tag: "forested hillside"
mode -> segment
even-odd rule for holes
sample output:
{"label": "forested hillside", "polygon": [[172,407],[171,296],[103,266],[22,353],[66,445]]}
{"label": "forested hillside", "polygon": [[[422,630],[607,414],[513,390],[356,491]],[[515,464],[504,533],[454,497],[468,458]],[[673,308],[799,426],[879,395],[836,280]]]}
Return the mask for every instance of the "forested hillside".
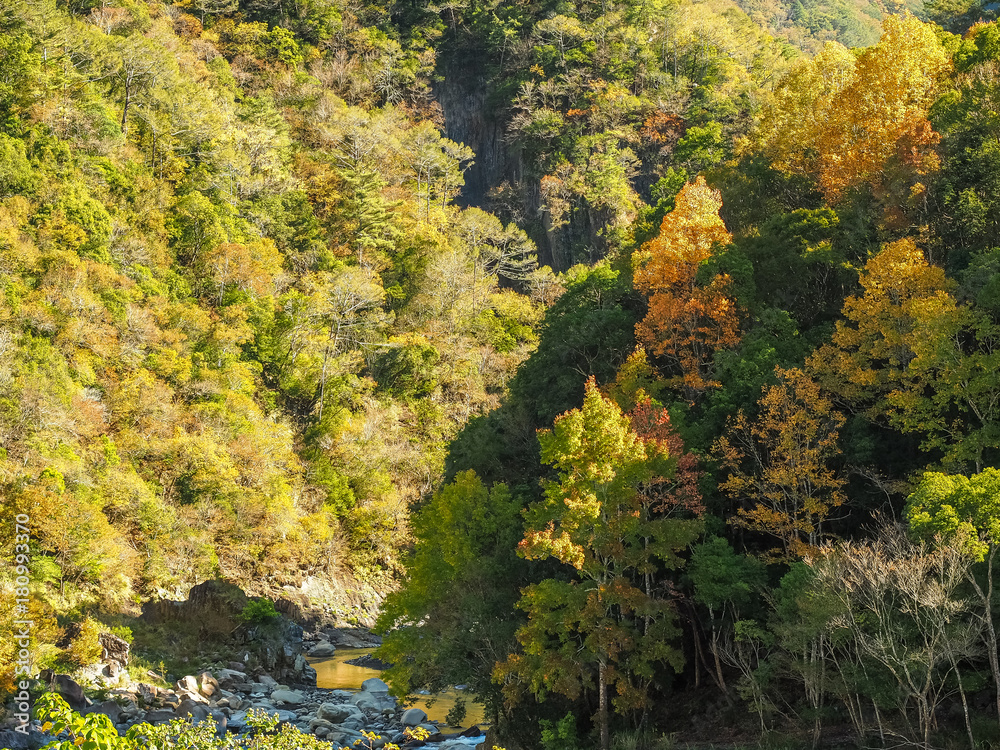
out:
{"label": "forested hillside", "polygon": [[[105,623],[221,577],[263,596],[298,591],[341,618],[364,616],[345,602],[378,607],[387,634],[381,656],[398,691],[466,682],[488,704],[496,729],[514,745],[561,750],[694,732],[821,740],[829,727],[863,741],[1000,740],[1000,666],[997,665],[991,576],[998,533],[994,496],[1000,463],[999,32],[987,9],[941,3],[906,9],[902,4],[735,4],[729,0],[32,0],[0,3],[0,490],[6,555],[13,562],[15,517],[30,516],[32,612],[42,667],[74,660],[71,622]],[[0,643],[8,689],[13,642]],[[4,592],[15,592],[15,565],[3,573]]]}
{"label": "forested hillside", "polygon": [[407,508],[438,483],[448,440],[467,419],[496,405],[507,381],[536,340],[535,327],[560,281],[536,267],[534,246],[522,231],[477,208],[459,209],[453,203],[474,154],[441,135],[441,111],[429,94],[434,50],[405,47],[378,27],[379,9],[320,5],[282,22],[231,6],[9,3],[3,11],[0,159],[0,285],[0,474],[8,536],[18,511],[33,520],[32,574],[41,621],[93,608],[114,613],[154,596],[181,597],[198,581],[221,576],[262,594],[315,577],[385,589],[397,573],[407,534]]}

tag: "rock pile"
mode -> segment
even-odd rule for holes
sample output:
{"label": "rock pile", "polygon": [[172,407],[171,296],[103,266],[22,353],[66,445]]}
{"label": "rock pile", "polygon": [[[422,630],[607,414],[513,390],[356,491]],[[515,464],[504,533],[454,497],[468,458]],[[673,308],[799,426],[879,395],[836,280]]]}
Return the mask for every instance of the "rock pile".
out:
{"label": "rock pile", "polygon": [[63,675],[53,676],[52,685],[83,714],[98,713],[105,714],[122,734],[132,725],[145,722],[155,724],[188,717],[198,722],[213,721],[219,734],[244,731],[250,709],[260,709],[301,730],[331,742],[333,747],[349,747],[362,737],[362,731],[375,732],[386,741],[405,745],[404,729],[421,725],[432,734],[428,741],[440,750],[471,749],[482,733],[476,728],[461,735],[443,736],[422,710],[414,708],[403,710],[389,693],[387,684],[376,678],[365,680],[361,691],[327,690],[301,685],[292,686],[281,684],[260,669],[247,671],[244,664],[233,662],[226,668],[183,677],[170,690],[143,683],[133,683],[127,687],[110,690],[108,699],[96,704],[86,697],[78,684]]}

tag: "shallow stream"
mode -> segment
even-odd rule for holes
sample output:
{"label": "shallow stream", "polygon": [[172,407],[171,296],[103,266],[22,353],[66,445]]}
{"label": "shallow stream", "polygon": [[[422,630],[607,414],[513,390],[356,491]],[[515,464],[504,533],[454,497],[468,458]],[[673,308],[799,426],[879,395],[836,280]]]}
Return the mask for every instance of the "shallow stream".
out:
{"label": "shallow stream", "polygon": [[[373,649],[351,649],[338,647],[334,656],[328,659],[310,660],[310,665],[317,671],[317,687],[327,689],[360,690],[364,680],[381,675],[379,670],[349,664],[346,662],[371,653]],[[477,724],[481,727],[485,727],[483,705],[473,702],[470,695],[461,690],[451,689],[433,696],[418,696],[410,705],[423,709],[427,714],[429,719],[445,724],[446,716],[455,705],[457,699],[465,698],[467,713],[460,726],[454,726],[448,731],[458,731]]]}

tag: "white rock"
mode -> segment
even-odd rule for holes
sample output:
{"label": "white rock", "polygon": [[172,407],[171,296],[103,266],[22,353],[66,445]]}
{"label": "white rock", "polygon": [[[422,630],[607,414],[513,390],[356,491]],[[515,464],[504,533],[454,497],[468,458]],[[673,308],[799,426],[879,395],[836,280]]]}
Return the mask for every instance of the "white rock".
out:
{"label": "white rock", "polygon": [[310,649],[308,653],[313,657],[325,657],[334,656],[336,648],[328,642],[322,641]]}

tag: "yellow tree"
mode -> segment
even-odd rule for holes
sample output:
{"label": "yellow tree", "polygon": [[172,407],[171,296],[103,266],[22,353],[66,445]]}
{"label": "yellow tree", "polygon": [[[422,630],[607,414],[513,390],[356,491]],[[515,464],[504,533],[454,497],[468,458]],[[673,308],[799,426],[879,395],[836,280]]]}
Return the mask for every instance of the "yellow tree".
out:
{"label": "yellow tree", "polygon": [[905,432],[923,434],[923,449],[942,451],[944,460],[958,468],[969,462],[979,471],[1000,443],[1000,391],[995,374],[1000,364],[1000,328],[985,315],[958,303],[951,291],[954,286],[941,268],[929,264],[911,239],[891,243],[869,260],[861,277],[862,295],[847,298],[831,341],[812,356],[807,364],[826,390],[836,394],[847,406],[869,418]]}
{"label": "yellow tree", "polygon": [[920,176],[936,168],[937,160],[930,148],[940,140],[927,121],[927,111],[952,64],[930,26],[907,15],[886,18],[880,42],[855,56],[839,44],[829,43],[814,59],[797,64],[778,84],[763,110],[761,123],[748,145],[767,154],[777,168],[793,173],[804,172],[815,175],[828,200],[835,201],[847,190],[867,182],[899,198],[909,196]]}
{"label": "yellow tree", "polygon": [[635,287],[649,297],[647,317],[636,326],[637,336],[649,351],[675,365],[680,374],[671,380],[671,384],[680,388],[691,398],[713,385],[711,378],[712,357],[715,351],[734,346],[739,340],[735,305],[728,295],[730,280],[727,274],[716,275],[706,286],[697,282],[699,266],[712,255],[715,248],[728,244],[732,238],[718,214],[722,204],[719,192],[708,187],[703,177],[699,176],[696,181],[685,186],[677,196],[674,210],[664,217],[659,235],[643,247],[643,257],[635,273]]}
{"label": "yellow tree", "polygon": [[[680,554],[702,531],[701,520],[667,517],[651,507],[658,497],[642,491],[658,478],[675,475],[677,465],[669,453],[668,440],[652,413],[644,421],[655,435],[644,439],[632,429],[632,422],[614,402],[602,395],[592,377],[587,384],[583,407],[565,413],[556,419],[552,429],[538,432],[542,462],[556,467],[557,479],[545,482],[545,498],[531,505],[525,512],[526,530],[518,552],[529,560],[554,558],[576,570],[572,579],[550,578],[524,589],[518,607],[528,612],[528,622],[517,633],[524,650],[496,667],[496,678],[508,681],[505,691],[512,696],[526,683],[537,696],[551,689],[575,700],[591,682],[596,670],[599,709],[597,717],[601,750],[609,750],[609,702],[620,713],[646,706],[656,663],[662,663],[680,671],[684,654],[676,647],[677,617],[669,600],[656,595],[650,579],[661,571],[679,569],[684,563]],[[618,697],[608,698],[612,687]]]}
{"label": "yellow tree", "polygon": [[720,486],[725,493],[748,506],[738,510],[734,524],[779,538],[780,546],[770,551],[769,556],[785,560],[812,556],[823,537],[823,526],[832,510],[844,502],[844,481],[830,465],[839,454],[836,440],[845,419],[821,393],[818,384],[798,368],[786,370],[777,367],[778,385],[765,388],[760,403],[760,416],[752,424],[742,411],[730,426],[726,436],[719,439],[714,448],[729,476]]}
{"label": "yellow tree", "polygon": [[896,153],[898,140],[907,134],[918,141],[929,141],[926,114],[940,83],[951,68],[950,59],[933,32],[933,27],[908,15],[888,17],[884,22],[882,39],[858,57],[853,80],[833,97],[830,113],[815,145],[819,154],[819,182],[828,199],[835,199],[846,189],[878,177],[887,161]]}
{"label": "yellow tree", "polygon": [[[954,301],[948,291],[955,285],[947,279],[942,269],[927,263],[922,252],[911,239],[903,239],[887,245],[867,262],[860,279],[863,294],[847,298],[843,308],[844,320],[838,321],[831,343],[820,348],[809,360],[809,369],[819,377],[824,389],[838,394],[853,408],[863,410],[872,419],[887,415],[891,408],[887,398],[892,393],[901,391],[912,374],[910,365],[917,355],[915,347],[928,345],[918,334],[931,335],[931,328],[921,321],[941,323],[954,316],[944,314],[954,310]],[[945,335],[939,327],[933,338]]]}
{"label": "yellow tree", "polygon": [[816,57],[798,62],[780,82],[764,105],[761,120],[751,144],[751,149],[761,149],[768,155],[775,167],[784,171],[814,173],[818,171],[816,148],[810,147],[817,143],[832,114],[834,100],[853,78],[855,70],[855,58],[847,48],[836,42],[828,42]]}

